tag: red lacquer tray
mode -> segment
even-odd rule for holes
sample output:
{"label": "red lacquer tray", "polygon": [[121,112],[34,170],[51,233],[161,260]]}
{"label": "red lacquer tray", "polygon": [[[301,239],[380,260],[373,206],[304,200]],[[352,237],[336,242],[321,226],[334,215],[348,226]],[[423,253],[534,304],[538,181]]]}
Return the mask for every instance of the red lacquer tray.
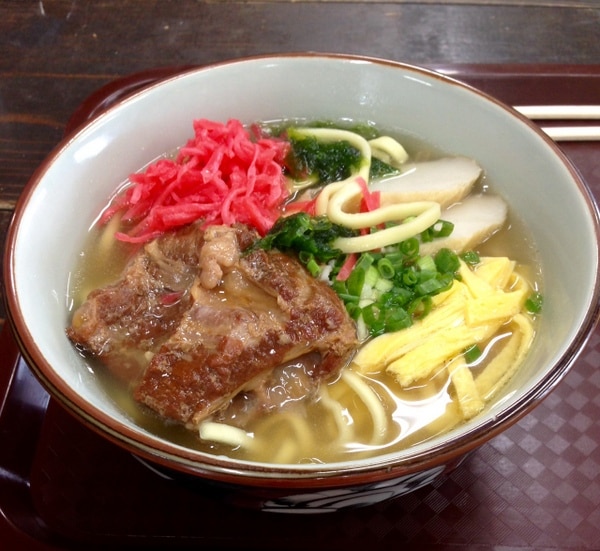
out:
{"label": "red lacquer tray", "polygon": [[[70,416],[44,392],[19,355],[7,325],[0,335],[0,549],[22,550],[134,548],[257,549],[382,549],[412,546],[423,548],[466,548],[597,549],[600,541],[600,330],[596,331],[574,367],[553,393],[527,417],[470,455],[458,469],[432,485],[384,504],[326,515],[306,516],[263,513],[227,506],[205,487],[188,487],[164,478],[149,469],[129,453],[105,441]],[[489,92],[510,104],[595,103],[600,97],[600,66],[568,67],[443,66],[438,69]],[[172,72],[168,68],[120,79],[89,98],[73,116],[71,128],[123,95]],[[562,143],[563,149],[583,175],[596,197],[600,197],[600,142]]]}

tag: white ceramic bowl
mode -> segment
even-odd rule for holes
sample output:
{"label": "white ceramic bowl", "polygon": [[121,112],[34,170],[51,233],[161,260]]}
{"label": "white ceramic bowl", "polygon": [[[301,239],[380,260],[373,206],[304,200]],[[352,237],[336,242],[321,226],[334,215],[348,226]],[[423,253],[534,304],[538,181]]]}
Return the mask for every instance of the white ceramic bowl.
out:
{"label": "white ceramic bowl", "polygon": [[[566,373],[589,337],[598,313],[598,214],[588,189],[554,143],[529,122],[507,106],[474,89],[430,71],[393,62],[352,56],[303,54],[244,59],[191,70],[148,87],[123,100],[65,139],[43,163],[22,194],[9,234],[5,262],[6,298],[10,321],[27,362],[53,396],[69,410],[101,434],[157,466],[224,485],[232,499],[274,510],[320,511],[376,502],[418,488],[459,463],[465,454],[508,427],[538,404]],[[542,264],[545,303],[538,334],[526,362],[510,383],[504,398],[489,411],[445,435],[403,451],[369,460],[320,465],[277,466],[239,462],[179,447],[136,426],[108,397],[63,332],[69,322],[67,288],[87,231],[118,183],[153,159],[187,141],[193,118],[221,119],[236,118],[246,122],[294,117],[367,120],[415,133],[447,151],[476,158],[518,218],[522,219],[534,236]]]}

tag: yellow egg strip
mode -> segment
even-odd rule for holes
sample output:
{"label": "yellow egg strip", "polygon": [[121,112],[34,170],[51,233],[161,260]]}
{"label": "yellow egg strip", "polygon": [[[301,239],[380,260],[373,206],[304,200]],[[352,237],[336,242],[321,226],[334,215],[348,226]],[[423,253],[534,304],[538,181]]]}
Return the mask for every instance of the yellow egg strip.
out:
{"label": "yellow egg strip", "polygon": [[[488,268],[481,271],[482,278],[462,261],[460,271],[461,281],[455,281],[450,290],[435,297],[437,302],[436,308],[426,317],[406,329],[378,337],[367,343],[353,360],[354,368],[365,373],[385,370],[395,378],[401,386],[408,387],[435,374],[446,366],[458,389],[465,396],[471,396],[472,404],[465,407],[464,415],[471,416],[478,408],[478,399],[486,400],[491,391],[510,377],[524,357],[533,337],[532,321],[521,312],[529,289],[527,282],[514,271],[515,263],[507,259],[496,262],[484,258],[482,265],[489,264]],[[463,352],[474,344],[487,342],[500,328],[513,320],[516,343],[509,342],[474,382],[471,373],[462,372]],[[499,288],[503,284],[505,289]]]}
{"label": "yellow egg strip", "polygon": [[363,346],[354,358],[352,363],[356,370],[363,373],[373,373],[381,370],[428,338],[429,336],[461,322],[464,309],[467,298],[467,288],[460,282],[454,282],[451,289],[435,297],[440,299],[437,305],[427,317],[407,328],[393,333],[387,333],[375,338]]}
{"label": "yellow egg strip", "polygon": [[533,324],[530,318],[523,314],[518,314],[512,319],[516,327],[510,340],[497,355],[475,379],[476,388],[481,396],[487,401],[509,380],[523,360],[533,340],[534,334]]}
{"label": "yellow egg strip", "polygon": [[484,342],[493,336],[501,325],[503,321],[491,321],[491,322],[473,327],[463,324],[447,328],[435,335],[431,335],[423,342],[387,366],[386,371],[394,377],[402,387],[408,387],[421,379],[428,378],[438,371],[450,360],[474,344]]}
{"label": "yellow egg strip", "polygon": [[482,399],[476,386],[472,372],[465,360],[464,355],[461,354],[448,363],[447,367],[454,390],[455,390],[459,408],[464,419],[469,419],[473,417],[481,411],[486,403]]}

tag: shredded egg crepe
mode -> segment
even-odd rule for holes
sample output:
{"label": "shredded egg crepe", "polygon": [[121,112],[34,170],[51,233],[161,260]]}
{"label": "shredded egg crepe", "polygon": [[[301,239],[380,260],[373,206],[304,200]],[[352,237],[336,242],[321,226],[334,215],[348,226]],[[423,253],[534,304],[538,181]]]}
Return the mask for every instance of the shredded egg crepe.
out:
{"label": "shredded egg crepe", "polygon": [[[515,262],[505,257],[483,257],[479,265],[472,270],[461,260],[460,274],[461,280],[454,282],[451,288],[434,298],[436,306],[430,314],[407,329],[378,336],[364,346],[353,360],[353,369],[366,374],[385,369],[402,387],[407,388],[443,369],[447,369],[464,418],[470,418],[483,409],[485,403],[510,376],[521,362],[533,338],[532,324],[524,309],[525,301],[531,290],[527,281],[515,271]],[[509,336],[495,356],[475,378],[463,354],[470,346],[484,344],[504,325]]]}

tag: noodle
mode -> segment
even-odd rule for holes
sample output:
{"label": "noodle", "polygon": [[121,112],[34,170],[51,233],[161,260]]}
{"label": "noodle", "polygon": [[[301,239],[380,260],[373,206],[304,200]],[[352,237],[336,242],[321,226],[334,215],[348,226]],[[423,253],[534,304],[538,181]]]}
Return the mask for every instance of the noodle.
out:
{"label": "noodle", "polygon": [[355,237],[346,237],[337,238],[334,242],[335,247],[346,253],[361,252],[385,247],[406,240],[419,234],[437,222],[442,214],[439,203],[426,201],[392,205],[382,207],[367,213],[347,213],[342,210],[344,196],[340,197],[342,191],[338,191],[333,197],[328,206],[327,215],[332,221],[351,228],[360,229],[391,222],[401,221],[409,218],[409,220],[379,231]]}
{"label": "noodle", "polygon": [[[259,434],[269,435],[269,442],[279,442],[276,451],[272,449],[264,449],[271,454],[269,460],[278,463],[288,463],[293,462],[294,457],[298,457],[299,451],[313,448],[314,442],[311,429],[306,419],[295,413],[287,412],[282,412],[275,415],[271,415],[261,423],[256,432],[257,436]],[[279,439],[273,436],[277,434],[285,435]],[[279,425],[279,432],[276,431]]]}
{"label": "noodle", "polygon": [[336,424],[338,431],[338,440],[348,442],[353,438],[354,432],[350,424],[346,422],[342,406],[339,402],[331,398],[327,389],[326,385],[322,385],[320,389],[320,401],[325,408],[330,412]]}
{"label": "noodle", "polygon": [[347,369],[342,372],[342,380],[358,395],[369,411],[373,424],[373,442],[378,443],[383,439],[387,431],[388,423],[384,407],[373,390],[364,382],[358,374]]}
{"label": "noodle", "polygon": [[377,156],[393,166],[400,166],[407,158],[406,151],[397,141],[385,136],[369,141],[351,131],[317,128],[294,129],[295,134],[314,137],[324,141],[338,141],[345,140],[358,149],[362,157],[362,162],[358,171],[344,181],[332,183],[324,187],[317,198],[314,211],[318,215],[326,215],[333,222],[352,229],[363,229],[394,221],[399,224],[371,234],[348,238],[338,238],[333,245],[345,253],[362,252],[394,244],[419,234],[439,220],[441,213],[440,203],[430,201],[421,201],[409,203],[396,203],[377,208],[369,212],[349,212],[343,209],[352,203],[357,204],[362,196],[362,189],[357,180],[369,181],[369,172],[372,156]]}
{"label": "noodle", "polygon": [[400,168],[408,159],[408,154],[401,144],[394,139],[388,136],[382,136],[368,141],[370,147],[372,156],[377,158],[393,167]]}
{"label": "noodle", "polygon": [[201,439],[213,441],[233,447],[243,447],[247,449],[251,448],[254,443],[253,435],[239,428],[227,424],[208,421],[204,421],[199,427],[199,435]]}

